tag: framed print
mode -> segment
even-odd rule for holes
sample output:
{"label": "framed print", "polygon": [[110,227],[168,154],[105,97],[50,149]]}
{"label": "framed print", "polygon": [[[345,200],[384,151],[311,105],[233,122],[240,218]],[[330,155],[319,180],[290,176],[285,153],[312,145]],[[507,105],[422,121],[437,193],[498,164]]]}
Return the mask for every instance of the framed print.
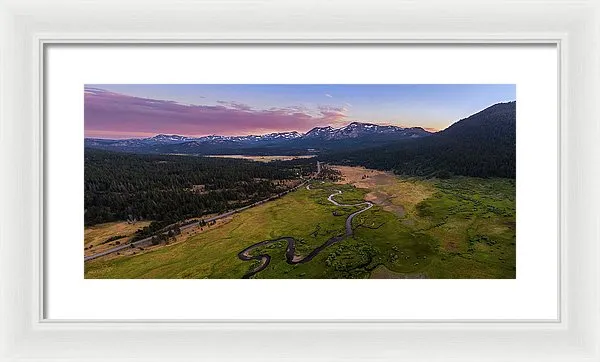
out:
{"label": "framed print", "polygon": [[[327,49],[309,44],[255,46],[223,46],[74,47],[46,46],[46,62],[47,97],[47,153],[48,185],[47,221],[56,227],[49,230],[46,244],[47,317],[51,319],[230,319],[230,309],[220,310],[217,306],[227,304],[244,320],[428,320],[433,310],[423,300],[440,300],[450,289],[459,295],[435,310],[435,317],[446,320],[554,320],[558,319],[557,231],[541,221],[557,215],[556,205],[545,201],[544,211],[536,207],[549,193],[558,193],[556,181],[537,188],[527,184],[537,176],[556,180],[557,165],[539,163],[539,154],[557,154],[557,46],[549,45],[479,47],[475,45],[448,47],[417,45],[336,44]],[[288,292],[298,295],[285,309],[274,308],[262,298],[238,301],[230,293],[257,287],[276,305],[283,305]],[[250,59],[243,65],[226,65],[227,72],[194,73],[197,64],[213,69],[241,56]],[[381,300],[377,309],[363,309],[364,299],[356,294],[357,284]],[[149,77],[150,71],[176,58],[177,71]],[[444,67],[418,69],[418,64],[442,57],[453,59]],[[350,76],[351,70],[368,64],[368,58],[377,58],[377,69]],[[116,292],[128,304],[112,308],[105,306]],[[517,241],[542,236],[546,247]],[[84,232],[84,249],[58,240],[79,240]],[[526,152],[527,140],[537,138],[537,152]],[[79,188],[84,178],[84,190],[68,200],[61,196]],[[197,308],[196,290],[203,290],[205,308]],[[83,225],[69,229],[70,220],[80,220],[83,200]],[[81,108],[65,106],[84,93]],[[398,301],[393,285],[401,285],[406,296]],[[160,289],[168,287],[170,299],[162,299]],[[331,302],[321,307],[315,293]],[[177,310],[168,307],[173,300],[179,300]],[[459,112],[455,117],[436,113]],[[144,300],[155,300],[146,310]]]}
{"label": "framed print", "polygon": [[0,348],[1,360],[242,360],[489,360],[598,361],[598,307],[598,176],[598,113],[600,7],[592,1],[472,2],[299,2],[295,1],[199,2],[90,3],[66,0],[49,5],[38,1],[1,2],[0,145],[3,172],[0,241]]}

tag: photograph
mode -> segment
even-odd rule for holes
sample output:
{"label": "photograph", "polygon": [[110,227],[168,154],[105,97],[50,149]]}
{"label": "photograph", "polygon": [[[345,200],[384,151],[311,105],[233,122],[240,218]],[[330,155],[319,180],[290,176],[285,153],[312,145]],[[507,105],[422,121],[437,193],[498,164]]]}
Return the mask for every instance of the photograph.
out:
{"label": "photograph", "polygon": [[87,84],[82,88],[84,103],[84,206],[83,255],[85,279],[516,279],[516,84]]}

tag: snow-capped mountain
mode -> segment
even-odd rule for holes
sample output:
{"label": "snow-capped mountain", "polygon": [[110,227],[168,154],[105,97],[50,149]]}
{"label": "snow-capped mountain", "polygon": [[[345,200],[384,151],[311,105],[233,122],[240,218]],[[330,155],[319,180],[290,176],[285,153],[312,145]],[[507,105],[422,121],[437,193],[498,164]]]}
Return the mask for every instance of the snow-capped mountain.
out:
{"label": "snow-capped mountain", "polygon": [[420,127],[406,128],[394,126],[370,124],[370,123],[353,122],[341,128],[323,127],[318,127],[314,128],[305,134],[304,137],[313,138],[321,138],[327,140],[336,140],[352,138],[357,138],[369,135],[396,135],[405,138],[414,138],[426,136],[431,134]]}
{"label": "snow-capped mountain", "polygon": [[144,140],[146,140],[151,142],[162,143],[177,143],[189,141],[193,140],[193,138],[177,135],[170,135],[160,134],[153,137]]}
{"label": "snow-capped mountain", "polygon": [[330,126],[314,128],[304,134],[296,131],[272,133],[261,135],[232,136],[212,135],[200,137],[191,137],[160,134],[149,138],[114,140],[85,138],[85,147],[124,151],[150,153],[196,153],[200,154],[219,153],[228,153],[261,148],[268,148],[267,152],[280,152],[293,149],[295,153],[308,149],[322,149],[335,148],[339,140],[344,142],[344,147],[350,147],[352,143],[361,143],[391,141],[403,139],[424,137],[432,134],[420,127],[407,128],[392,126],[378,125],[369,123],[353,122],[343,127],[335,128]]}
{"label": "snow-capped mountain", "polygon": [[268,140],[288,140],[300,138],[304,135],[296,131],[291,132],[272,133],[261,136],[261,139]]}
{"label": "snow-capped mountain", "polygon": [[332,134],[335,130],[333,127],[329,126],[325,127],[316,127],[312,129],[305,134],[304,133],[303,137],[310,138],[326,138],[324,139],[330,138]]}

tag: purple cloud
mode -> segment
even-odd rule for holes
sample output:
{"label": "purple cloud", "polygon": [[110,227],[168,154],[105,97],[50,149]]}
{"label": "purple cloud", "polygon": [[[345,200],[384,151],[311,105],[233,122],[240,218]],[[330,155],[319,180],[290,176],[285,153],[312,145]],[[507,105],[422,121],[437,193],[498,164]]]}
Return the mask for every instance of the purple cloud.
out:
{"label": "purple cloud", "polygon": [[316,126],[335,125],[344,121],[346,117],[346,109],[338,107],[322,106],[312,110],[304,107],[296,107],[257,109],[242,103],[227,101],[218,101],[216,105],[186,105],[171,101],[142,98],[112,92],[97,88],[85,87],[85,132],[87,137],[143,137],[160,133],[175,133],[185,135],[207,135],[211,134],[230,135],[260,134],[264,133],[294,130],[304,132]]}

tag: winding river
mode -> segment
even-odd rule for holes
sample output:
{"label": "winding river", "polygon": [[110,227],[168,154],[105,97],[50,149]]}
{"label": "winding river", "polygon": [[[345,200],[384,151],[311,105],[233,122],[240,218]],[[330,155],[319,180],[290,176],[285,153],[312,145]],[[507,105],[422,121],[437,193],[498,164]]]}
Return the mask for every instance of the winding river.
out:
{"label": "winding river", "polygon": [[[295,254],[296,246],[296,240],[291,237],[281,237],[277,239],[261,241],[250,246],[238,253],[238,257],[243,261],[260,260],[259,266],[245,274],[242,278],[246,279],[265,269],[269,265],[271,258],[270,254],[251,255],[251,251],[257,248],[282,241],[287,241],[286,254],[286,262],[289,264],[296,264],[305,263],[310,261],[323,250],[329,246],[342,240],[346,237],[352,236],[353,232],[352,227],[352,219],[359,214],[364,212],[374,206],[371,202],[363,202],[355,204],[343,204],[339,203],[332,198],[343,193],[339,190],[335,190],[335,192],[326,199],[337,206],[344,207],[351,207],[364,205],[364,208],[349,215],[346,220],[345,225],[345,235],[340,235],[332,237],[323,244],[316,248],[304,257],[300,257]],[[310,185],[307,185],[307,190],[310,190]]]}

